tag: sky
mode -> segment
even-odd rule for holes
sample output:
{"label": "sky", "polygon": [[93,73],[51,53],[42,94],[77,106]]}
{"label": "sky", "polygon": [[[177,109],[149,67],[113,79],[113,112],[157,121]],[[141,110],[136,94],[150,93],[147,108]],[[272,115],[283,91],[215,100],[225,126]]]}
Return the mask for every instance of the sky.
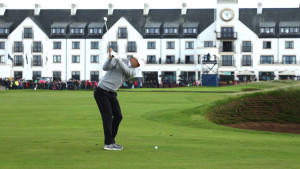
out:
{"label": "sky", "polygon": [[[70,9],[71,4],[77,4],[77,9],[107,9],[109,3],[113,3],[115,9],[144,9],[144,3],[148,3],[151,9],[174,8],[181,8],[182,3],[187,3],[187,8],[215,8],[216,6],[217,0],[1,0],[0,3],[4,3],[7,9],[34,9],[35,4],[41,4],[41,9]],[[239,0],[239,8],[256,8],[258,3],[261,1],[263,8],[299,8],[300,0]]]}

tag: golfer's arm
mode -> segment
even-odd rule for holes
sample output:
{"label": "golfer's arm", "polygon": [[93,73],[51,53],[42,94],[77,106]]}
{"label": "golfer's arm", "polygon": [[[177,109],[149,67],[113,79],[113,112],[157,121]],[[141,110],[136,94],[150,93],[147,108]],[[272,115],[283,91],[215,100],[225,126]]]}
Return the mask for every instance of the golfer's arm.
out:
{"label": "golfer's arm", "polygon": [[108,58],[104,64],[102,68],[104,71],[107,71],[112,68],[111,63],[112,59]]}
{"label": "golfer's arm", "polygon": [[124,73],[126,77],[132,77],[136,75],[136,73],[134,69],[131,69],[126,66],[128,65],[125,65],[122,61],[118,60],[117,63],[121,69]]}

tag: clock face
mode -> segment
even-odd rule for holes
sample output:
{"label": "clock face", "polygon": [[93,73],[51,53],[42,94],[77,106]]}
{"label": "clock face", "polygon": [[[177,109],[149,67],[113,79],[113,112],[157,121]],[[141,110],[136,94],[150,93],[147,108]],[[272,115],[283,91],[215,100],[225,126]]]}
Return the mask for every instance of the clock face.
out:
{"label": "clock face", "polygon": [[234,14],[232,10],[228,9],[225,9],[221,11],[221,18],[225,21],[229,21],[233,18]]}

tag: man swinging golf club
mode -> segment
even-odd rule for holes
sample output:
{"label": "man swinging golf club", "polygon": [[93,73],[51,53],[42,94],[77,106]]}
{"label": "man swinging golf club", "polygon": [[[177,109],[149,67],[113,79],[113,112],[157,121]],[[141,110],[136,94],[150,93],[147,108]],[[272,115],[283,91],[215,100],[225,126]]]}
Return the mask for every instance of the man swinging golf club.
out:
{"label": "man swinging golf club", "polygon": [[121,85],[125,79],[129,79],[135,75],[135,68],[140,66],[139,62],[136,57],[131,57],[127,65],[120,60],[119,59],[116,54],[112,55],[114,53],[112,48],[110,48],[107,60],[106,61],[103,66],[103,70],[107,71],[104,77],[99,82],[97,87],[94,92],[94,97],[96,101],[102,117],[104,131],[105,141],[104,150],[122,150],[123,146],[116,144],[115,140],[122,117],[121,111],[117,97],[116,91]]}

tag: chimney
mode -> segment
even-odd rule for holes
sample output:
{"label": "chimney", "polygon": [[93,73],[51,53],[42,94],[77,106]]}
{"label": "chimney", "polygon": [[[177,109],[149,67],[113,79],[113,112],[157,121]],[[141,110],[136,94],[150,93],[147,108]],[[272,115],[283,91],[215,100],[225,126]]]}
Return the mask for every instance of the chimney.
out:
{"label": "chimney", "polygon": [[76,15],[77,8],[77,4],[71,4],[71,14],[72,16]]}
{"label": "chimney", "polygon": [[181,15],[186,15],[187,11],[187,3],[182,3]]}
{"label": "chimney", "polygon": [[41,5],[39,4],[35,4],[34,16],[35,15],[39,15],[41,7]]}
{"label": "chimney", "polygon": [[144,3],[144,10],[143,15],[148,15],[149,13],[149,4],[148,3]]}
{"label": "chimney", "polygon": [[262,3],[258,3],[257,14],[260,15],[262,14]]}
{"label": "chimney", "polygon": [[109,3],[108,6],[109,7],[108,10],[108,15],[113,15],[114,5],[111,3]]}
{"label": "chimney", "polygon": [[6,7],[7,6],[3,4],[5,3],[0,3],[0,16],[3,16],[5,13]]}

